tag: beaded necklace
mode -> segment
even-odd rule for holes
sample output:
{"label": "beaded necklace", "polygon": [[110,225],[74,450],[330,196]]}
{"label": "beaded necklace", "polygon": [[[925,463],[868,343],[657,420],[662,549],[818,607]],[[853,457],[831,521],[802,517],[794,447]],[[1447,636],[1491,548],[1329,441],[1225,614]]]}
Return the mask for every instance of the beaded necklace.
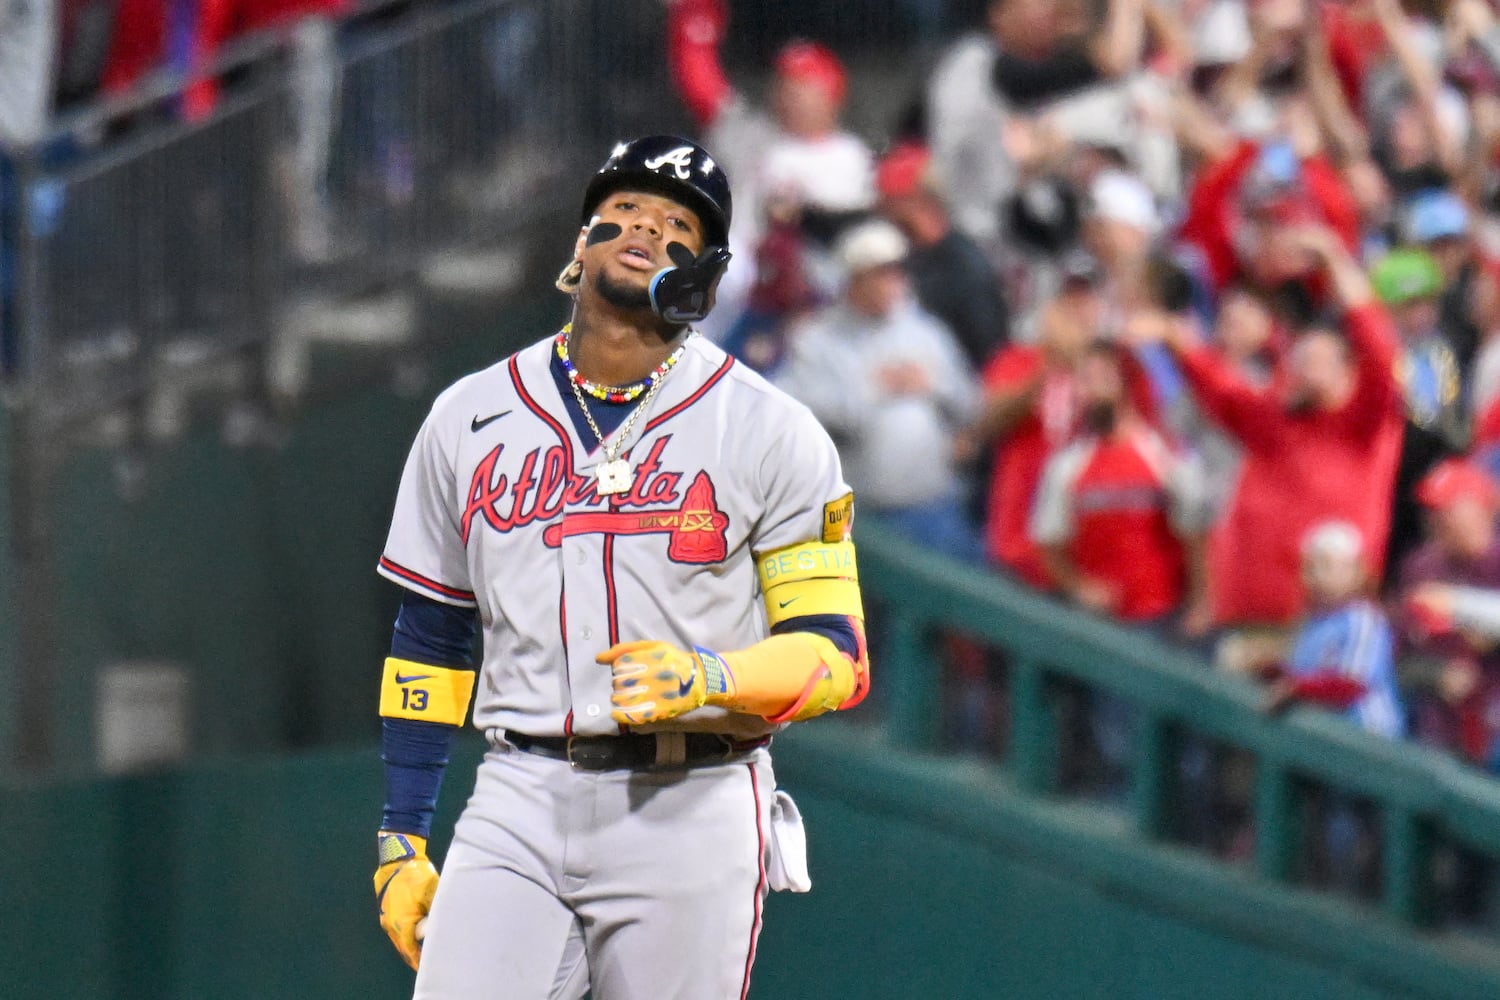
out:
{"label": "beaded necklace", "polygon": [[598,400],[609,403],[625,403],[632,402],[657,384],[678,363],[686,346],[686,340],[655,369],[640,381],[632,385],[622,387],[599,385],[581,375],[571,361],[568,350],[568,343],[571,331],[571,324],[565,325],[555,340],[556,354],[570,383],[576,388]]}

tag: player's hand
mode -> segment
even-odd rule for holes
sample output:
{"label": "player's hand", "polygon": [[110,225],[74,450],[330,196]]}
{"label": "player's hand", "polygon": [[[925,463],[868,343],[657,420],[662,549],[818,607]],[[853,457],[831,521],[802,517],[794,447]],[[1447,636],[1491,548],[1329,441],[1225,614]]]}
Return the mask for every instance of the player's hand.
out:
{"label": "player's hand", "polygon": [[668,244],[667,253],[675,265],[658,271],[649,285],[649,296],[654,311],[671,323],[687,324],[704,319],[714,305],[716,289],[732,255],[726,247],[708,245],[696,258],[684,244],[673,241]]}
{"label": "player's hand", "polygon": [[427,857],[425,838],[407,834],[396,834],[383,831],[379,834],[379,855],[382,861],[373,879],[380,911],[380,922],[403,959],[413,970],[419,966],[421,945],[418,935],[418,924],[429,912],[439,879],[438,872]]}
{"label": "player's hand", "polygon": [[731,691],[731,681],[719,659],[657,641],[637,641],[617,644],[596,657],[597,662],[610,666],[612,673],[612,719],[618,723],[633,726],[666,721],[701,707],[715,696],[726,696]]}

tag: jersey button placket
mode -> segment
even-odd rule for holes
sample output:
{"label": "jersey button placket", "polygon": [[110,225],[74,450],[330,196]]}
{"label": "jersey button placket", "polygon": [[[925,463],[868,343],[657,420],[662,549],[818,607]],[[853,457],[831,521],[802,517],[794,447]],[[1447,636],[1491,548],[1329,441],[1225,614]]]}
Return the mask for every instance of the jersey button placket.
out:
{"label": "jersey button placket", "polygon": [[[583,735],[616,732],[607,710],[610,687],[610,670],[595,662],[595,656],[609,645],[608,609],[611,598],[604,576],[604,549],[602,536],[596,533],[581,533],[564,536],[562,542],[561,565],[563,570],[566,613],[569,701],[574,713],[574,731]],[[591,512],[595,508],[585,507],[580,511]]]}

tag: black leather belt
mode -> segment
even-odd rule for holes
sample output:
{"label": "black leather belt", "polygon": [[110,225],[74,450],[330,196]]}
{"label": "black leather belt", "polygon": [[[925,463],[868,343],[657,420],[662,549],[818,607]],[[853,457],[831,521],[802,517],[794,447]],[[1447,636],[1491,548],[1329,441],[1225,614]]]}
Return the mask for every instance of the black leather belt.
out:
{"label": "black leather belt", "polygon": [[727,762],[770,743],[770,736],[740,741],[724,735],[703,733],[667,734],[632,734],[596,737],[539,737],[505,730],[504,739],[521,751],[566,761],[576,768],[590,770],[692,768]]}

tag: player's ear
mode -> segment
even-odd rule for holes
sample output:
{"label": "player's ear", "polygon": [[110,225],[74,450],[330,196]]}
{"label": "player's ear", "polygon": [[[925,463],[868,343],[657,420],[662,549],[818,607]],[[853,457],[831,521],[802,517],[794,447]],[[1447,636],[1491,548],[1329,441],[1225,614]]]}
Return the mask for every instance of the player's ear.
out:
{"label": "player's ear", "polygon": [[586,244],[586,239],[593,222],[597,220],[597,216],[590,223],[582,226],[576,240],[573,256],[558,276],[554,286],[564,293],[570,295],[576,295],[583,273],[582,254]]}

